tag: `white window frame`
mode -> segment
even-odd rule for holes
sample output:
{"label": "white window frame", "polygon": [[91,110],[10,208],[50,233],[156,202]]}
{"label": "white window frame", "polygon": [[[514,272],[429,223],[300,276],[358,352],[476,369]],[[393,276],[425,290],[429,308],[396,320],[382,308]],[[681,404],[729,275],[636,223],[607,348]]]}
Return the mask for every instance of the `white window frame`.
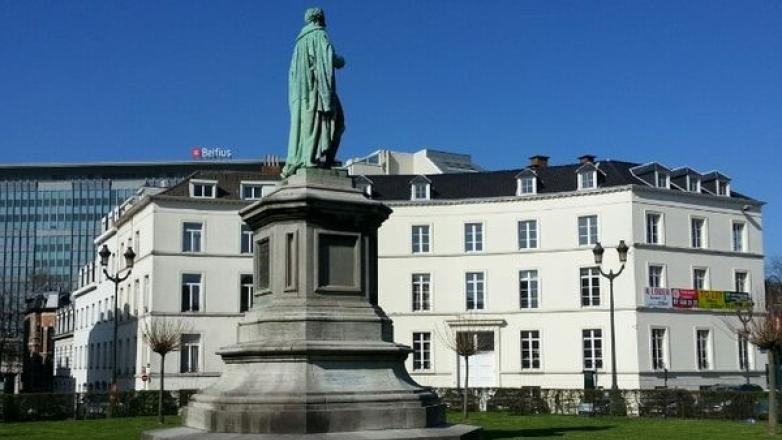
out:
{"label": "white window frame", "polygon": [[[244,313],[252,309],[254,300],[254,290],[253,273],[239,273],[239,290],[240,294],[239,307],[239,312]],[[246,310],[242,310],[242,301],[246,295],[247,296],[246,301],[248,306]],[[249,277],[250,283],[243,282],[243,278],[247,278],[245,277]]]}
{"label": "white window frame", "polygon": [[[646,243],[649,244],[662,245],[665,243],[664,222],[664,217],[663,213],[654,211],[647,211],[645,214],[645,223],[646,227],[645,234]],[[652,223],[650,221],[650,217],[654,217],[656,217],[656,222]],[[652,230],[652,225],[654,225],[654,230]],[[652,236],[651,234],[656,234],[656,236]]]}
{"label": "white window frame", "polygon": [[[751,293],[751,288],[750,271],[743,269],[734,269],[733,274],[733,290],[738,292]],[[744,278],[744,283],[743,290],[739,290],[738,287],[739,274],[743,274]]]}
{"label": "white window frame", "polygon": [[[476,270],[474,271],[466,271],[464,277],[464,288],[465,310],[468,311],[475,311],[486,310],[486,300],[487,296],[486,281],[486,271]],[[471,293],[472,295],[473,309],[468,306]],[[480,277],[468,278],[472,275],[480,275]],[[482,307],[476,307],[480,303]]]}
{"label": "white window frame", "polygon": [[[647,286],[650,287],[664,288],[667,286],[666,273],[666,265],[657,263],[649,263],[647,266]],[[658,285],[652,285],[652,279],[653,269],[659,269],[659,276]]]}
{"label": "white window frame", "polygon": [[[656,371],[662,370],[668,368],[669,364],[669,330],[667,327],[657,326],[650,327],[649,340],[651,370]],[[655,353],[658,349],[655,345],[656,340],[655,335],[655,331],[663,331],[661,345],[659,348],[659,353],[662,359],[655,359]]]}
{"label": "white window frame", "polygon": [[[522,269],[518,271],[519,289],[519,306],[521,310],[536,309],[541,308],[541,288],[540,277],[538,269],[533,268],[531,269]],[[528,290],[527,307],[524,306],[524,295],[521,283],[527,281]],[[525,278],[524,275],[532,275]],[[534,285],[534,289],[530,286]]]}
{"label": "white window frame", "polygon": [[[216,198],[217,186],[217,180],[194,179],[190,179],[189,184],[189,191],[190,197],[195,198],[205,198],[212,199]],[[211,195],[203,195],[205,188],[211,188]],[[197,195],[196,187],[199,186],[203,187],[201,195]]]}
{"label": "white window frame", "polygon": [[[417,181],[410,184],[411,190],[411,200],[430,200],[431,196],[431,185],[429,182],[421,181]],[[419,194],[419,189],[421,189],[423,194]]]}
{"label": "white window frame", "polygon": [[414,312],[424,312],[432,310],[432,277],[431,273],[418,272],[411,274],[411,310]]}
{"label": "white window frame", "polygon": [[[597,182],[598,178],[597,174],[597,170],[593,169],[591,170],[583,170],[578,172],[578,190],[584,190],[593,189],[597,188]],[[591,185],[587,186],[586,183],[591,183]],[[586,178],[590,175],[589,179]]]}
{"label": "white window frame", "polygon": [[[517,221],[517,246],[519,250],[538,249],[540,245],[540,240],[539,221],[536,219],[525,219]],[[530,233],[533,230],[527,226],[522,232],[522,224],[526,225],[530,224],[534,226],[534,235]],[[526,240],[527,245],[526,247],[522,246],[522,238]],[[534,241],[534,246],[529,245]]]}
{"label": "white window frame", "polygon": [[[242,200],[259,200],[266,196],[270,190],[276,183],[272,181],[242,181],[240,184],[240,196]],[[252,197],[245,197],[245,188],[252,188]],[[260,194],[256,194],[256,189]]]}
{"label": "white window frame", "polygon": [[[602,328],[587,328],[581,330],[582,350],[582,366],[584,370],[599,371],[603,369],[605,364],[605,346]],[[597,352],[595,341],[600,340],[600,356],[596,356],[596,350]],[[589,349],[591,356],[587,357],[587,341],[590,341],[589,345]],[[595,336],[595,332],[600,332],[600,336],[599,338]],[[587,367],[587,361],[591,363],[591,367]],[[590,332],[588,337],[584,332]]]}
{"label": "white window frame", "polygon": [[[690,240],[690,247],[694,249],[707,249],[709,240],[708,239],[708,219],[705,217],[694,216],[690,216],[690,226],[689,230]],[[698,237],[700,243],[697,243],[696,242],[695,225],[697,221],[702,222],[700,237]],[[699,246],[695,245],[699,244]]]}
{"label": "white window frame", "polygon": [[[687,175],[686,178],[686,191],[696,193],[700,193],[701,191],[701,181],[700,177],[693,176],[691,175]],[[694,189],[692,184],[694,180],[695,184]]]}
{"label": "white window frame", "polygon": [[[412,342],[411,346],[413,350],[411,358],[412,364],[412,371],[419,372],[431,371],[434,369],[433,354],[433,340],[429,331],[414,331],[412,334]],[[418,369],[416,356],[419,356],[418,365]],[[426,365],[427,357],[428,359],[428,365]]]}
{"label": "white window frame", "polygon": [[[197,342],[188,342],[182,341],[179,355],[180,363],[179,374],[197,374],[202,371],[203,353],[204,353],[203,346],[203,335],[199,333],[188,333],[186,334],[182,334],[181,338],[183,339],[187,336],[193,336],[197,337]],[[192,349],[195,348],[197,357],[195,368],[193,368],[192,361]],[[186,352],[187,354],[188,363],[187,368],[182,363],[182,362]]]}
{"label": "white window frame", "polygon": [[[537,329],[525,330],[520,330],[520,370],[541,370],[543,365],[542,352],[542,342],[541,331]],[[529,353],[528,360],[529,366],[525,367],[525,351]],[[537,342],[537,348],[533,347],[535,342]],[[534,365],[537,361],[537,366]],[[527,346],[525,349],[525,342]],[[525,338],[525,333],[527,334]]]}
{"label": "white window frame", "polygon": [[[700,371],[705,371],[714,369],[713,352],[713,330],[705,327],[695,327],[695,361],[696,369]],[[703,366],[701,356],[701,340],[700,336],[701,332],[707,332],[706,347],[703,347],[703,354],[705,355],[705,359],[706,366]]]}
{"label": "white window frame", "polygon": [[[201,313],[205,310],[204,297],[204,274],[197,272],[184,272],[180,274],[179,280],[180,282],[179,308],[181,313]],[[183,288],[188,285],[188,292],[189,298],[187,310],[182,310],[182,296],[184,295]],[[198,310],[193,310],[193,286],[198,286]],[[184,277],[187,275],[195,275],[199,276],[199,283],[185,282]]]}
{"label": "white window frame", "polygon": [[[655,171],[655,178],[654,185],[656,188],[669,189],[670,187],[670,176],[666,173],[658,171]],[[660,186],[660,180],[661,176],[663,179],[663,186]]]}
{"label": "white window frame", "polygon": [[[253,254],[254,250],[254,239],[253,241],[254,234],[253,230],[246,223],[242,222],[240,229],[240,253],[244,255]],[[249,244],[247,252],[245,250],[245,243]]]}
{"label": "white window frame", "polygon": [[[748,246],[747,248],[748,234],[747,223],[743,221],[731,221],[731,247],[734,252],[747,252]],[[740,226],[740,230],[738,236],[736,228],[738,226]],[[739,237],[740,242],[738,247],[736,237]]]}
{"label": "white window frame", "polygon": [[[586,215],[577,216],[577,227],[578,247],[586,247],[593,246],[600,241],[600,225],[599,216],[596,214],[590,214]],[[582,243],[581,224],[582,219],[586,219],[586,242]],[[593,238],[591,231],[594,227],[595,234]],[[593,226],[591,219],[594,218],[594,224]]]}
{"label": "white window frame", "polygon": [[[711,285],[710,280],[710,272],[708,267],[702,266],[694,266],[691,271],[692,277],[692,285],[693,289],[698,290],[709,290]],[[697,284],[696,271],[703,271],[704,275],[703,280],[703,285],[700,289]]]}
{"label": "white window frame", "polygon": [[[190,221],[186,220],[182,222],[181,232],[182,230],[181,239],[182,241],[181,248],[182,253],[203,253],[205,250],[205,232],[206,226],[203,221]],[[193,237],[196,234],[188,233],[187,225],[193,225],[197,224],[201,226],[198,232],[198,249],[193,251],[194,245]],[[185,249],[188,242],[191,248],[189,251]],[[190,231],[196,231],[194,229]]]}
{"label": "white window frame", "polygon": [[[467,253],[478,253],[484,251],[484,223],[479,221],[473,222],[464,222],[464,251]],[[468,241],[468,236],[471,236],[472,241]],[[468,227],[472,230],[468,232]]]}
{"label": "white window frame", "polygon": [[[533,175],[526,175],[528,176],[517,177],[517,188],[516,195],[519,196],[528,195],[532,195],[537,194],[537,178]],[[529,192],[524,190],[529,186]],[[524,184],[529,182],[529,185]]]}
{"label": "white window frame", "polygon": [[[579,279],[578,288],[579,293],[578,302],[581,308],[588,308],[599,307],[603,304],[602,297],[602,287],[600,270],[598,266],[584,266],[579,268],[579,273],[578,271]],[[587,296],[589,299],[589,304],[584,304],[584,291],[583,280],[585,277],[589,277],[589,295]],[[595,297],[593,293],[596,286],[597,290],[597,296]],[[595,298],[597,298],[597,304],[593,303]],[[586,276],[584,275],[583,271],[588,271]],[[597,286],[593,282],[596,278],[597,282]]]}
{"label": "white window frame", "polygon": [[[413,224],[410,229],[411,233],[411,244],[410,248],[412,254],[428,254],[432,252],[432,229],[433,229],[431,224]],[[426,234],[420,233],[416,233],[416,228],[426,228]],[[419,247],[420,248],[416,249],[415,244],[416,244],[415,237],[419,235]],[[423,238],[426,237],[425,246],[424,245]]]}

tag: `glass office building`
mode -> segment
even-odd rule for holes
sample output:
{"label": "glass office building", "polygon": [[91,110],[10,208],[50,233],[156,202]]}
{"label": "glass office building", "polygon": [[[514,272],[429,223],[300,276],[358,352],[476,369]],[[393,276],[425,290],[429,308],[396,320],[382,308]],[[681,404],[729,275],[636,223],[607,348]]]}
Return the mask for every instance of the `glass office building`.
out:
{"label": "glass office building", "polygon": [[258,160],[241,160],[219,161],[194,160],[179,162],[101,163],[87,164],[42,164],[0,165],[0,338],[20,333],[26,298],[39,290],[53,290],[70,291],[75,287],[80,267],[95,258],[93,240],[101,230],[101,218],[144,185],[165,186],[174,184],[197,170],[219,170],[258,171],[263,163]]}

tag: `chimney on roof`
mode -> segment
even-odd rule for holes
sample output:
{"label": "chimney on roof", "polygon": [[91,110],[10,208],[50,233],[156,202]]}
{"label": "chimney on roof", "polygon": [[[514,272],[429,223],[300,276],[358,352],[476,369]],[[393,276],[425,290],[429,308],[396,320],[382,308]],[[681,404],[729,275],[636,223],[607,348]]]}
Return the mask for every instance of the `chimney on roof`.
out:
{"label": "chimney on roof", "polygon": [[547,168],[548,164],[549,156],[539,155],[534,155],[529,158],[529,167],[536,169],[542,169]]}
{"label": "chimney on roof", "polygon": [[593,163],[595,160],[596,156],[587,154],[583,155],[578,158],[581,165],[582,164],[589,163]]}

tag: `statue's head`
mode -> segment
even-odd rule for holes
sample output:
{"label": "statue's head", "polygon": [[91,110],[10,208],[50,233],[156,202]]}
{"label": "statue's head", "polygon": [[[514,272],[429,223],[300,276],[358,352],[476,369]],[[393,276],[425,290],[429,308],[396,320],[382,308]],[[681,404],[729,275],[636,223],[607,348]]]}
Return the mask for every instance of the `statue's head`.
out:
{"label": "statue's head", "polygon": [[315,7],[313,8],[308,8],[305,13],[304,19],[306,25],[311,23],[316,24],[326,27],[325,18],[325,14],[322,8]]}

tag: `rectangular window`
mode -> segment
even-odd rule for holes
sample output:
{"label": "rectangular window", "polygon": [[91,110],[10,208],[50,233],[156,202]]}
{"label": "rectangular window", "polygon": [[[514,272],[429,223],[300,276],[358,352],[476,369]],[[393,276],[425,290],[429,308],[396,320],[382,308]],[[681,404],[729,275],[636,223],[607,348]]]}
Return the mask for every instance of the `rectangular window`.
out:
{"label": "rectangular window", "polygon": [[595,214],[591,216],[583,216],[578,218],[578,228],[579,246],[591,246],[596,244],[598,240],[598,218]]}
{"label": "rectangular window", "polygon": [[148,312],[152,308],[151,306],[150,283],[150,279],[149,275],[145,275],[143,281],[143,289],[144,313]]}
{"label": "rectangular window", "polygon": [[708,281],[708,270],[704,268],[694,268],[693,271],[693,288],[697,290],[705,290],[709,288]]}
{"label": "rectangular window", "polygon": [[518,221],[518,243],[519,249],[533,249],[538,247],[538,229],[536,220]]}
{"label": "rectangular window", "polygon": [[696,248],[706,248],[706,229],[705,219],[701,218],[691,218],[691,247]]}
{"label": "rectangular window", "polygon": [[584,171],[579,174],[579,179],[580,189],[590,189],[596,187],[595,182],[595,171]]}
{"label": "rectangular window", "polygon": [[733,251],[738,252],[742,252],[746,251],[745,242],[745,232],[746,230],[745,223],[741,222],[732,222],[732,247]]}
{"label": "rectangular window", "polygon": [[583,368],[586,370],[594,370],[603,368],[602,350],[602,329],[587,329],[582,331],[583,351]]}
{"label": "rectangular window", "polygon": [[687,190],[690,192],[700,192],[700,181],[701,180],[696,177],[692,176],[688,176],[687,179]]}
{"label": "rectangular window", "polygon": [[519,186],[519,195],[526,194],[534,194],[536,191],[535,177],[529,176],[520,178],[518,182]]}
{"label": "rectangular window", "polygon": [[464,242],[465,252],[479,252],[483,250],[483,223],[468,223],[464,225]]}
{"label": "rectangular window", "polygon": [[521,270],[519,274],[520,304],[521,309],[539,308],[539,291],[538,270]]}
{"label": "rectangular window", "polygon": [[412,274],[412,304],[413,311],[430,311],[430,300],[431,278],[430,274],[426,273]]}
{"label": "rectangular window", "polygon": [[412,253],[426,253],[430,252],[430,227],[427,225],[413,225],[412,228]]}
{"label": "rectangular window", "polygon": [[241,254],[249,254],[253,253],[253,232],[251,228],[246,224],[242,224],[240,233],[241,235]]}
{"label": "rectangular window", "polygon": [[466,304],[466,310],[480,310],[484,309],[485,290],[484,279],[484,272],[467,272],[465,278]]}
{"label": "rectangular window", "polygon": [[252,308],[253,304],[253,276],[249,274],[241,274],[240,277],[240,312],[243,313]]}
{"label": "rectangular window", "polygon": [[196,312],[200,311],[201,295],[201,274],[182,274],[181,297],[181,312]]}
{"label": "rectangular window", "polygon": [[747,338],[743,336],[738,336],[738,353],[739,367],[742,371],[750,368],[749,359],[749,346]]}
{"label": "rectangular window", "polygon": [[413,370],[431,370],[431,333],[427,332],[413,332]]}
{"label": "rectangular window", "polygon": [[659,370],[665,369],[667,364],[666,361],[665,343],[666,335],[666,329],[662,328],[653,328],[651,331],[651,351],[652,369]]}
{"label": "rectangular window", "polygon": [[649,244],[662,244],[662,215],[658,213],[647,213],[646,218],[646,242]]}
{"label": "rectangular window", "polygon": [[424,200],[429,199],[429,184],[422,182],[420,183],[416,183],[412,185],[412,200]]}
{"label": "rectangular window", "polygon": [[215,188],[216,184],[212,183],[195,182],[191,182],[191,196],[199,198],[215,198]]}
{"label": "rectangular window", "polygon": [[664,267],[660,265],[650,265],[648,268],[648,287],[664,287],[665,284],[664,279]]}
{"label": "rectangular window", "polygon": [[200,336],[197,334],[184,334],[181,336],[182,342],[181,340],[182,345],[180,349],[180,373],[195,373],[199,371]]}
{"label": "rectangular window", "polygon": [[183,223],[183,241],[182,252],[202,252],[202,235],[203,223],[188,222]]}
{"label": "rectangular window", "polygon": [[735,271],[734,278],[735,283],[734,290],[737,292],[749,292],[748,273],[744,271]]}
{"label": "rectangular window", "polygon": [[531,331],[521,331],[521,369],[538,369],[541,367],[540,362],[540,338],[539,331],[535,330]]}
{"label": "rectangular window", "polygon": [[581,303],[581,305],[586,307],[591,306],[600,306],[600,277],[599,268],[596,267],[580,268]]}
{"label": "rectangular window", "polygon": [[696,341],[697,363],[697,368],[703,370],[711,368],[710,345],[710,330],[706,329],[700,329],[696,331]]}
{"label": "rectangular window", "polygon": [[659,188],[668,188],[668,175],[664,173],[657,172],[656,175],[656,186]]}
{"label": "rectangular window", "polygon": [[264,185],[256,184],[251,184],[241,183],[242,195],[243,200],[258,200],[262,198],[264,194]]}

